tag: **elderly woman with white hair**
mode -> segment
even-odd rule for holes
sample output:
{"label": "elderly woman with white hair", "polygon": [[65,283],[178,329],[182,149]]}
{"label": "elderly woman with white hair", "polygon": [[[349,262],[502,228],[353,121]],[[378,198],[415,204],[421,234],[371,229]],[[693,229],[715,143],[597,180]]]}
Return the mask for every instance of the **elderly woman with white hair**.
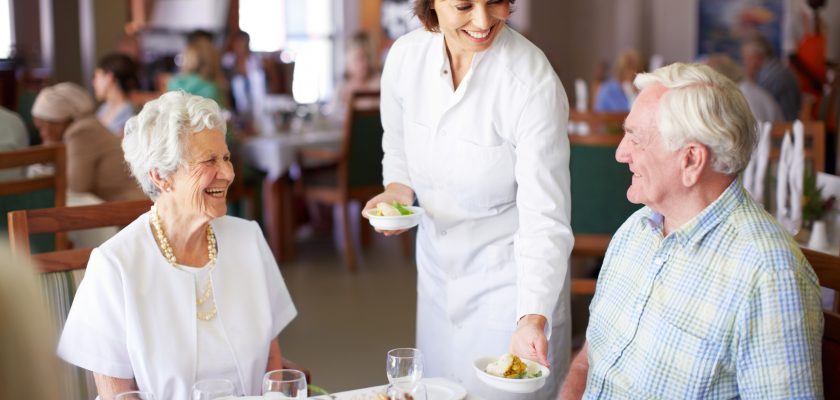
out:
{"label": "elderly woman with white hair", "polygon": [[106,201],[139,199],[144,197],[142,191],[133,183],[123,158],[119,140],[96,118],[94,100],[84,89],[74,83],[66,82],[41,89],[31,109],[34,122],[39,131],[43,144],[65,143],[67,151],[68,190],[77,193],[90,193]]}
{"label": "elderly woman with white hair", "polygon": [[146,104],[139,115],[127,121],[123,145],[126,159],[142,189],[155,201],[150,210],[92,252],[86,275],[77,292],[60,341],[58,353],[66,361],[94,372],[100,398],[108,400],[118,393],[135,388],[152,393],[159,399],[187,399],[194,382],[217,377],[232,381],[238,395],[260,395],[263,373],[283,367],[277,335],[297,314],[276,263],[257,224],[226,216],[226,193],[235,176],[225,140],[225,123],[215,101],[181,92],[170,92]]}

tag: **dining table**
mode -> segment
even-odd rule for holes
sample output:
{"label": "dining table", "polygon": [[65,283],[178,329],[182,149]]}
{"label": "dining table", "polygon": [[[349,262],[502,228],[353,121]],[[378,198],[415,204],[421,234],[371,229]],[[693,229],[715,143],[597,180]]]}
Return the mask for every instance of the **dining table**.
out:
{"label": "dining table", "polygon": [[[470,394],[460,385],[444,378],[423,378],[421,381],[425,388],[427,393],[426,400],[486,400],[481,397]],[[311,396],[309,399],[325,400],[382,400],[380,395],[386,392],[387,385],[375,386],[339,392],[326,395]],[[253,396],[241,398],[253,400],[270,398],[269,397]]]}
{"label": "dining table", "polygon": [[250,137],[243,139],[241,151],[244,160],[252,167],[266,174],[262,186],[262,205],[263,219],[270,247],[278,262],[285,262],[295,257],[294,240],[294,222],[292,212],[292,202],[291,177],[297,166],[299,150],[306,148],[321,148],[338,152],[342,141],[342,128],[338,126],[326,126],[295,131],[279,131]]}

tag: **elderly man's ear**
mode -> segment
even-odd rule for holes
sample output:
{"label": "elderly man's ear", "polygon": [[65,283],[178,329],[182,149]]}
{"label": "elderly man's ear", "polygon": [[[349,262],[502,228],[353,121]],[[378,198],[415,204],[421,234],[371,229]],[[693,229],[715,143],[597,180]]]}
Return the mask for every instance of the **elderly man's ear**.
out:
{"label": "elderly man's ear", "polygon": [[711,155],[709,150],[705,145],[695,142],[689,142],[683,149],[681,158],[682,184],[686,187],[691,187],[697,184],[711,161]]}

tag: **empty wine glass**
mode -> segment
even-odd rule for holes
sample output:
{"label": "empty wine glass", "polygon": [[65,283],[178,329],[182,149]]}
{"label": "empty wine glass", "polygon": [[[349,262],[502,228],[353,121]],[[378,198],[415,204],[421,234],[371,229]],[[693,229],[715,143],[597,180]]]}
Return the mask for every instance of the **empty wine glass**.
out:
{"label": "empty wine glass", "polygon": [[388,351],[386,359],[386,372],[389,382],[393,388],[405,394],[414,392],[423,374],[423,358],[420,350],[412,348],[398,348]]}
{"label": "empty wine glass", "polygon": [[124,392],[116,395],[115,400],[156,400],[155,396],[151,392],[137,391],[131,391],[127,392]]}
{"label": "empty wine glass", "polygon": [[208,379],[196,382],[193,386],[192,400],[211,400],[231,398],[234,396],[234,385],[230,380],[224,379]]}
{"label": "empty wine glass", "polygon": [[405,391],[393,385],[387,385],[385,393],[387,398],[391,400],[428,400],[427,388],[421,381],[412,391]]}
{"label": "empty wine glass", "polygon": [[302,371],[287,369],[281,369],[266,373],[263,380],[263,397],[266,399],[306,399],[308,396],[307,384],[305,375]]}

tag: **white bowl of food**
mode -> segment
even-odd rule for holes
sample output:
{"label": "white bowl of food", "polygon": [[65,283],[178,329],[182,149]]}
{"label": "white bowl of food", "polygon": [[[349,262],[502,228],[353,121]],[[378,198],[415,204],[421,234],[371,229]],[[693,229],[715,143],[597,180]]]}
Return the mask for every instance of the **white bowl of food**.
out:
{"label": "white bowl of food", "polygon": [[365,211],[365,215],[371,225],[380,230],[400,230],[409,229],[418,225],[425,211],[420,207],[402,205],[396,202],[390,203],[381,202],[375,207]]}
{"label": "white bowl of food", "polygon": [[483,357],[475,360],[474,367],[477,377],[483,382],[492,387],[502,391],[513,393],[533,393],[545,385],[546,379],[550,374],[549,369],[531,360],[523,359],[511,354],[506,354],[500,357]]}

